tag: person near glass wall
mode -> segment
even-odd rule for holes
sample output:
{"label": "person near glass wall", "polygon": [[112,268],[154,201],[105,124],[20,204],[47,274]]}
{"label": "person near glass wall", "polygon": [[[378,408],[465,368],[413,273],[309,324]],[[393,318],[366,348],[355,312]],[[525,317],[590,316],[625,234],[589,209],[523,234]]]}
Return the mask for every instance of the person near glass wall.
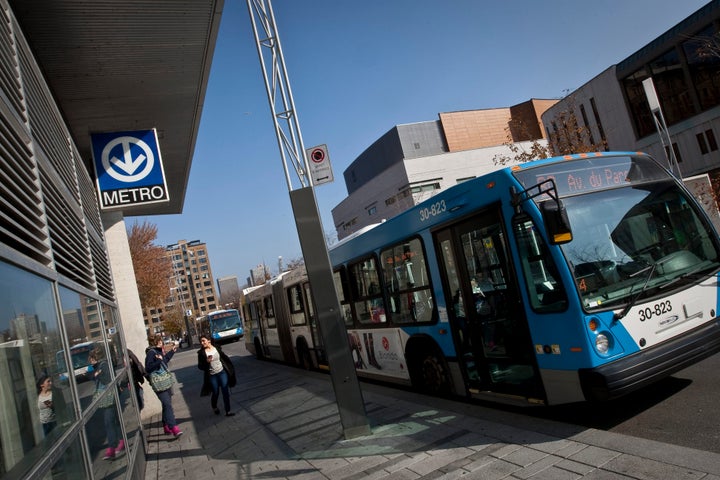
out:
{"label": "person near glass wall", "polygon": [[[112,460],[125,451],[125,446],[120,427],[116,409],[114,405],[114,397],[111,395],[104,397],[99,406],[103,413],[103,419],[107,437],[108,447],[103,459]],[[105,359],[99,360],[99,356],[98,352],[94,351],[89,354],[90,367],[88,367],[88,373],[93,376],[95,383],[95,394],[99,395],[107,388],[111,380],[110,367]]]}
{"label": "person near glass wall", "polygon": [[135,390],[139,411],[143,410],[144,406],[144,394],[142,385],[145,381],[146,371],[144,366],[130,349],[127,350],[130,363],[130,367],[131,376]]}
{"label": "person near glass wall", "polygon": [[52,377],[42,374],[37,383],[38,393],[37,404],[39,412],[39,417],[45,437],[57,426],[58,420],[67,421],[66,406],[62,393],[59,389],[53,388]]}
{"label": "person near glass wall", "polygon": [[[167,369],[168,364],[177,350],[177,344],[167,351],[165,351],[163,339],[162,335],[156,335],[149,338],[149,346],[146,351],[145,368],[148,377],[154,372],[163,368]],[[162,413],[163,429],[166,434],[171,434],[176,437],[182,435],[182,432],[177,425],[173,410],[172,401],[173,390],[172,387],[156,393],[161,402],[162,408]]]}

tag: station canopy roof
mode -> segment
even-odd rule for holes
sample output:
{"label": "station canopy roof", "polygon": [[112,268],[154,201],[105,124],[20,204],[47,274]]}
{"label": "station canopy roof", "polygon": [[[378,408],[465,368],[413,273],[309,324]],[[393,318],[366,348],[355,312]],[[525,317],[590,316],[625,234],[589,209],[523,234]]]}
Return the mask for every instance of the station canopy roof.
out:
{"label": "station canopy roof", "polygon": [[170,203],[130,207],[122,212],[125,216],[181,213],[184,201],[224,0],[8,0],[47,81],[81,154],[93,178],[90,133],[157,129],[170,198]]}

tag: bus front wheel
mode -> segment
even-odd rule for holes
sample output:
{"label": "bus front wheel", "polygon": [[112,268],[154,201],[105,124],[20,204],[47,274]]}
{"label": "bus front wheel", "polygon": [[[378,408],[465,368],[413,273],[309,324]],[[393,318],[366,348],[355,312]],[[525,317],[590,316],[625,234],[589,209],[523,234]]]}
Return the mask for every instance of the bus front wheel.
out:
{"label": "bus front wheel", "polygon": [[408,353],[408,366],[412,384],[414,388],[424,393],[441,396],[446,396],[451,394],[452,390],[452,386],[449,368],[445,359],[437,347],[429,342],[423,342],[415,346],[417,347]]}

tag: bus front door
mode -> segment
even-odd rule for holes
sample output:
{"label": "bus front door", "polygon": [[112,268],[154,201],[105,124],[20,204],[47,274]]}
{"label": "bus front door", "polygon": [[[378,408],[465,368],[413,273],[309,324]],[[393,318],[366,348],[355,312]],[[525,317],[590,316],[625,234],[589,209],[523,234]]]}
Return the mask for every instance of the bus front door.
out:
{"label": "bus front door", "polygon": [[460,362],[471,392],[494,392],[533,398],[541,397],[540,383],[534,359],[534,351],[517,287],[515,275],[511,265],[506,235],[497,212],[489,211],[454,225],[436,233],[436,243],[442,267],[446,303]]}

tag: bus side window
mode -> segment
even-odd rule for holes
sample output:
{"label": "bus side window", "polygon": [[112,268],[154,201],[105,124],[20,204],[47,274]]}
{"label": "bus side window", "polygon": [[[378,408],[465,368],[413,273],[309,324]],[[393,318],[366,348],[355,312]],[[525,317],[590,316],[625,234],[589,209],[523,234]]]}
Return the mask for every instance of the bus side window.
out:
{"label": "bus side window", "polygon": [[524,216],[515,220],[515,230],[522,267],[523,275],[532,307],[537,312],[555,312],[565,310],[567,306],[567,297],[564,289],[558,280],[559,277],[554,263],[548,252],[545,242],[535,226],[528,217]]}
{"label": "bus side window", "polygon": [[362,324],[385,323],[387,320],[385,306],[381,288],[376,259],[372,257],[349,266],[353,297],[354,309],[357,316],[357,320]]}
{"label": "bus side window", "polygon": [[381,251],[381,261],[384,283],[390,308],[390,320],[395,324],[432,321],[435,309],[427,266],[423,248],[420,238],[411,238]]}
{"label": "bus side window", "polygon": [[340,303],[341,310],[346,327],[351,327],[353,324],[353,317],[350,303],[347,294],[348,288],[346,270],[344,269],[333,271],[333,277],[337,296]]}

